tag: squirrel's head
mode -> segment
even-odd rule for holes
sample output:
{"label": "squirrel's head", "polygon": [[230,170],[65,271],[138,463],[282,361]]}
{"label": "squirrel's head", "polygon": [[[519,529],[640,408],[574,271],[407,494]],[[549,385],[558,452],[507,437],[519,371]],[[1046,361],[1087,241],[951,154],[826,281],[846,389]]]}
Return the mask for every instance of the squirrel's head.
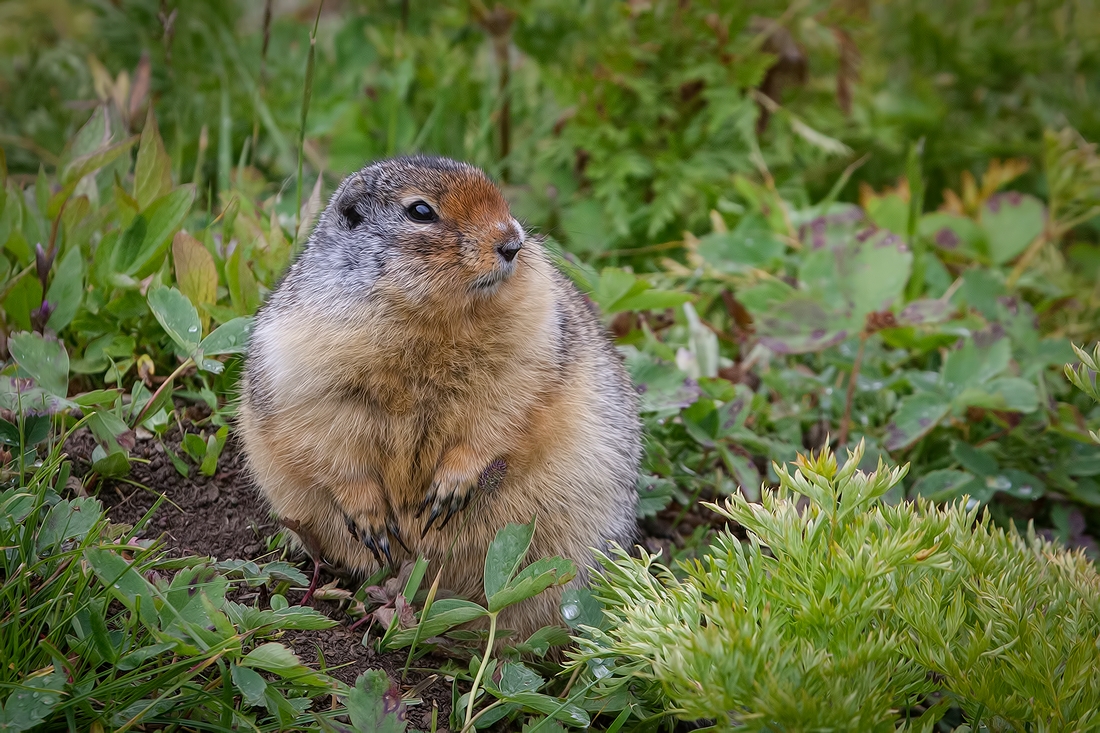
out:
{"label": "squirrel's head", "polygon": [[499,292],[525,264],[527,238],[498,188],[478,168],[445,158],[418,156],[379,161],[348,177],[335,192],[312,237],[309,247],[311,259],[322,264],[331,284],[370,284],[371,288],[415,304],[441,299],[486,299]]}

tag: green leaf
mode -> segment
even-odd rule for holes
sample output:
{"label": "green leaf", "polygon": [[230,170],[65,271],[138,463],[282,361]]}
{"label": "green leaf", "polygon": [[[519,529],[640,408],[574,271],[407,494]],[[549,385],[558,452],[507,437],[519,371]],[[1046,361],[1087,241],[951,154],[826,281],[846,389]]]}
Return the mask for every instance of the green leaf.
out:
{"label": "green leaf", "polygon": [[0,713],[0,731],[28,731],[43,723],[62,700],[66,679],[63,672],[51,671],[47,674],[25,678],[9,695]]}
{"label": "green leaf", "polygon": [[150,105],[141,137],[135,167],[134,197],[137,201],[140,210],[145,210],[154,200],[169,193],[172,189],[171,170],[171,160],[166,151],[156,123],[152,105]]}
{"label": "green leaf", "polygon": [[46,338],[40,334],[32,332],[23,332],[10,335],[8,344],[9,352],[22,371],[32,378],[38,386],[50,394],[62,398],[66,397],[68,390],[69,359],[63,344],[59,341]]}
{"label": "green leaf", "polygon": [[498,531],[487,552],[484,569],[484,580],[485,598],[491,598],[497,593],[511,580],[527,553],[533,538],[535,527],[535,520],[525,525],[510,523]]}
{"label": "green leaf", "polygon": [[998,338],[989,345],[979,347],[972,338],[964,341],[961,347],[950,352],[945,360],[942,375],[942,384],[949,394],[956,396],[962,393],[966,388],[979,386],[1001,373],[1008,367],[1011,356],[1011,346],[1008,338]]}
{"label": "green leaf", "polygon": [[575,630],[583,626],[587,626],[595,628],[603,628],[607,621],[600,603],[588,588],[571,588],[564,591],[560,603],[561,616],[569,627]]}
{"label": "green leaf", "polygon": [[59,260],[45,298],[54,309],[47,322],[47,327],[56,333],[60,333],[64,328],[70,324],[80,308],[84,293],[84,259],[79,247],[73,245]]}
{"label": "green leaf", "polygon": [[217,463],[226,442],[228,431],[228,426],[222,426],[212,435],[208,437],[205,447],[205,453],[200,467],[200,471],[203,475],[212,476],[215,472],[217,468]]}
{"label": "green leaf", "polygon": [[981,226],[985,233],[992,262],[996,265],[1001,265],[1010,261],[1023,252],[1033,240],[1041,234],[1046,222],[1046,212],[1042,202],[1033,196],[1013,192],[994,194],[984,205],[981,212]]}
{"label": "green leaf", "polygon": [[84,556],[92,570],[103,584],[110,595],[116,598],[130,611],[139,611],[142,621],[149,627],[155,626],[157,619],[157,613],[153,603],[155,592],[153,586],[134,569],[129,562],[118,554],[102,547],[91,547],[84,550]]}
{"label": "green leaf", "polygon": [[764,267],[783,257],[787,244],[772,231],[766,219],[758,213],[750,213],[743,217],[734,230],[725,233],[715,232],[701,237],[698,246],[698,253],[706,262],[719,271],[730,274],[736,274],[744,271],[746,267]]}
{"label": "green leaf", "polygon": [[416,628],[402,630],[393,634],[386,648],[397,649],[410,645],[414,639],[422,640],[437,636],[455,627],[487,615],[486,609],[477,604],[460,599],[447,598],[434,601],[426,619],[422,619]]}
{"label": "green leaf", "polygon": [[202,462],[206,454],[207,444],[200,435],[193,433],[185,433],[181,442],[181,445],[185,452],[196,462]]}
{"label": "green leaf", "polygon": [[517,576],[488,599],[489,612],[496,612],[506,607],[535,596],[552,586],[564,584],[576,576],[576,567],[572,561],[561,557],[541,558],[524,568]]}
{"label": "green leaf", "polygon": [[950,469],[940,469],[928,473],[917,482],[912,491],[914,496],[920,496],[936,502],[948,502],[959,498],[965,494],[974,495],[973,487],[970,485],[975,482],[975,477],[971,473]]}
{"label": "green leaf", "polygon": [[505,662],[500,669],[500,680],[496,688],[506,696],[524,692],[535,692],[546,682],[538,674],[525,665],[517,662]]}
{"label": "green leaf", "polygon": [[251,669],[234,664],[231,668],[231,675],[234,685],[241,693],[248,705],[257,706],[264,705],[267,683],[260,674]]}
{"label": "green leaf", "polygon": [[18,427],[14,424],[4,419],[0,418],[0,443],[12,446],[20,446],[20,435]]}
{"label": "green leaf", "polygon": [[985,477],[996,473],[999,468],[997,461],[987,453],[964,442],[960,441],[955,443],[952,451],[953,455],[965,469],[978,476]]}
{"label": "green leaf", "polygon": [[200,344],[200,348],[204,356],[244,353],[247,346],[247,340],[252,324],[252,317],[238,317],[220,326],[208,335]]}
{"label": "green leaf", "polygon": [[136,216],[121,236],[111,255],[110,273],[124,275],[139,280],[151,274],[160,266],[172,237],[182,224],[194,201],[195,189],[191,184],[179,188],[151,203],[148,208]]}
{"label": "green leaf", "polygon": [[178,288],[200,312],[200,321],[204,330],[208,327],[209,317],[202,312],[202,306],[215,303],[217,299],[218,273],[213,257],[204,245],[185,231],[179,231],[174,236],[172,246],[172,255]]}
{"label": "green leaf", "polygon": [[985,248],[984,235],[979,225],[969,218],[944,212],[932,212],[921,217],[918,226],[919,234],[939,249],[945,252],[955,253],[973,259],[984,253]]}
{"label": "green leaf", "polygon": [[347,699],[347,711],[353,727],[357,731],[370,731],[374,733],[403,733],[406,729],[405,714],[400,687],[391,681],[384,670],[368,670],[359,676],[354,687],[349,691]]}
{"label": "green leaf", "polygon": [[553,720],[561,721],[573,726],[585,728],[590,725],[590,717],[584,710],[574,704],[565,702],[558,698],[534,692],[520,692],[501,698],[509,702],[514,703],[526,709],[549,716]]}
{"label": "green leaf", "polygon": [[195,307],[180,291],[174,288],[157,287],[148,292],[148,304],[157,321],[184,353],[189,356],[194,355],[201,341],[201,324]]}
{"label": "green leaf", "polygon": [[887,450],[894,451],[910,446],[937,426],[941,419],[947,415],[950,405],[944,398],[934,393],[917,393],[903,399],[891,422],[887,425],[884,446]]}
{"label": "green leaf", "polygon": [[83,177],[108,165],[127,153],[130,147],[138,140],[137,135],[123,141],[100,149],[74,159],[65,169],[61,177],[61,182],[63,186],[75,184]]}
{"label": "green leaf", "polygon": [[240,664],[247,667],[252,667],[278,674],[284,674],[295,670],[302,666],[295,653],[282,644],[275,642],[268,642],[254,649],[242,658]]}
{"label": "green leaf", "polygon": [[611,314],[624,311],[636,311],[659,310],[675,307],[691,300],[693,296],[690,293],[651,289],[648,287],[640,292],[628,295],[615,302],[604,314]]}
{"label": "green leaf", "polygon": [[102,507],[98,500],[89,497],[60,501],[51,508],[39,531],[36,547],[39,554],[63,542],[74,539],[81,541],[102,517]]}
{"label": "green leaf", "polygon": [[243,259],[242,253],[244,248],[238,245],[233,250],[225,262],[225,272],[226,282],[234,309],[238,314],[247,315],[254,313],[258,307],[260,298],[258,285],[255,277],[251,270],[247,261]]}

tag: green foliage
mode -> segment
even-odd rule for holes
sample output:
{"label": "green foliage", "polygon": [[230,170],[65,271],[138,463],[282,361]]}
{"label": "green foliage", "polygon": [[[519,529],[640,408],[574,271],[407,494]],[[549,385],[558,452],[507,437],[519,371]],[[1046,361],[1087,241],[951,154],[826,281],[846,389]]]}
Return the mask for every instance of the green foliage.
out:
{"label": "green foliage", "polygon": [[[1064,731],[1093,726],[1100,695],[1092,670],[1100,660],[1094,640],[1100,629],[1096,570],[1081,552],[1068,552],[1034,536],[1000,529],[959,502],[940,509],[925,501],[888,506],[880,499],[904,477],[905,469],[858,470],[864,454],[861,444],[841,467],[830,451],[798,460],[794,472],[779,468],[780,487],[764,489],[760,505],[735,495],[713,509],[748,532],[747,543],[723,530],[701,559],[681,565],[682,579],[650,557],[604,556],[594,589],[610,623],[582,629],[574,665],[601,665],[605,672],[597,687],[608,694],[636,678],[650,695],[665,698],[679,718],[717,720],[717,729],[776,730],[834,729],[896,730],[896,710],[914,710],[942,694],[962,707],[973,729],[1023,730],[1026,725],[1048,725]],[[927,729],[943,713],[944,704],[935,704],[905,729]]]}
{"label": "green foliage", "polygon": [[0,605],[0,653],[6,661],[0,672],[0,728],[16,731],[29,730],[40,724],[80,728],[159,725],[188,716],[197,724],[296,727],[310,724],[310,699],[342,691],[338,681],[304,667],[289,648],[271,639],[290,629],[326,629],[335,623],[313,609],[298,607],[262,611],[226,599],[233,574],[254,585],[291,574],[299,582],[306,580],[288,568],[247,564],[216,566],[202,557],[170,562],[160,548],[134,539],[134,528],[108,523],[98,499],[61,497],[70,475],[70,465],[55,446],[35,468],[14,476],[0,496]]}

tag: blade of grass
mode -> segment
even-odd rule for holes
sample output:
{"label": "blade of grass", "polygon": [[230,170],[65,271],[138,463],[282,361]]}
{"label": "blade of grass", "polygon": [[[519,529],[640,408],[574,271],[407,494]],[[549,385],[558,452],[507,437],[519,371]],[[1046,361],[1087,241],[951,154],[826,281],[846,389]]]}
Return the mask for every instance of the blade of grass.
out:
{"label": "blade of grass", "polygon": [[301,217],[304,149],[307,118],[311,99],[314,76],[316,51],[316,39],[320,16],[323,5],[323,0],[319,0],[313,28],[310,38],[310,45],[307,57],[307,63],[301,110],[298,146],[297,177],[297,203],[296,210],[298,219],[295,229],[295,241],[299,241],[301,234]]}

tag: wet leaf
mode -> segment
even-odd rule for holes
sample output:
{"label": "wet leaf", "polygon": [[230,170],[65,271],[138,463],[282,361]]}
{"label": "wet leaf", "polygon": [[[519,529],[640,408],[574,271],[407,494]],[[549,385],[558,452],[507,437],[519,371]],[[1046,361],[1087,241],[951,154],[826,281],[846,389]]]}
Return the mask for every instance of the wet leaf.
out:
{"label": "wet leaf", "polygon": [[178,290],[174,288],[157,287],[149,291],[148,304],[156,319],[172,339],[186,355],[190,356],[198,349],[201,339],[201,325],[198,314],[193,304]]}
{"label": "wet leaf", "polygon": [[233,664],[231,668],[231,675],[234,685],[241,693],[247,703],[253,706],[259,706],[264,704],[264,694],[268,685],[263,677],[253,670]]}
{"label": "wet leaf", "polygon": [[564,584],[576,576],[576,567],[572,561],[561,557],[550,557],[540,559],[530,564],[500,590],[488,598],[488,607],[490,612],[496,612],[506,607],[535,596],[552,586]]}

